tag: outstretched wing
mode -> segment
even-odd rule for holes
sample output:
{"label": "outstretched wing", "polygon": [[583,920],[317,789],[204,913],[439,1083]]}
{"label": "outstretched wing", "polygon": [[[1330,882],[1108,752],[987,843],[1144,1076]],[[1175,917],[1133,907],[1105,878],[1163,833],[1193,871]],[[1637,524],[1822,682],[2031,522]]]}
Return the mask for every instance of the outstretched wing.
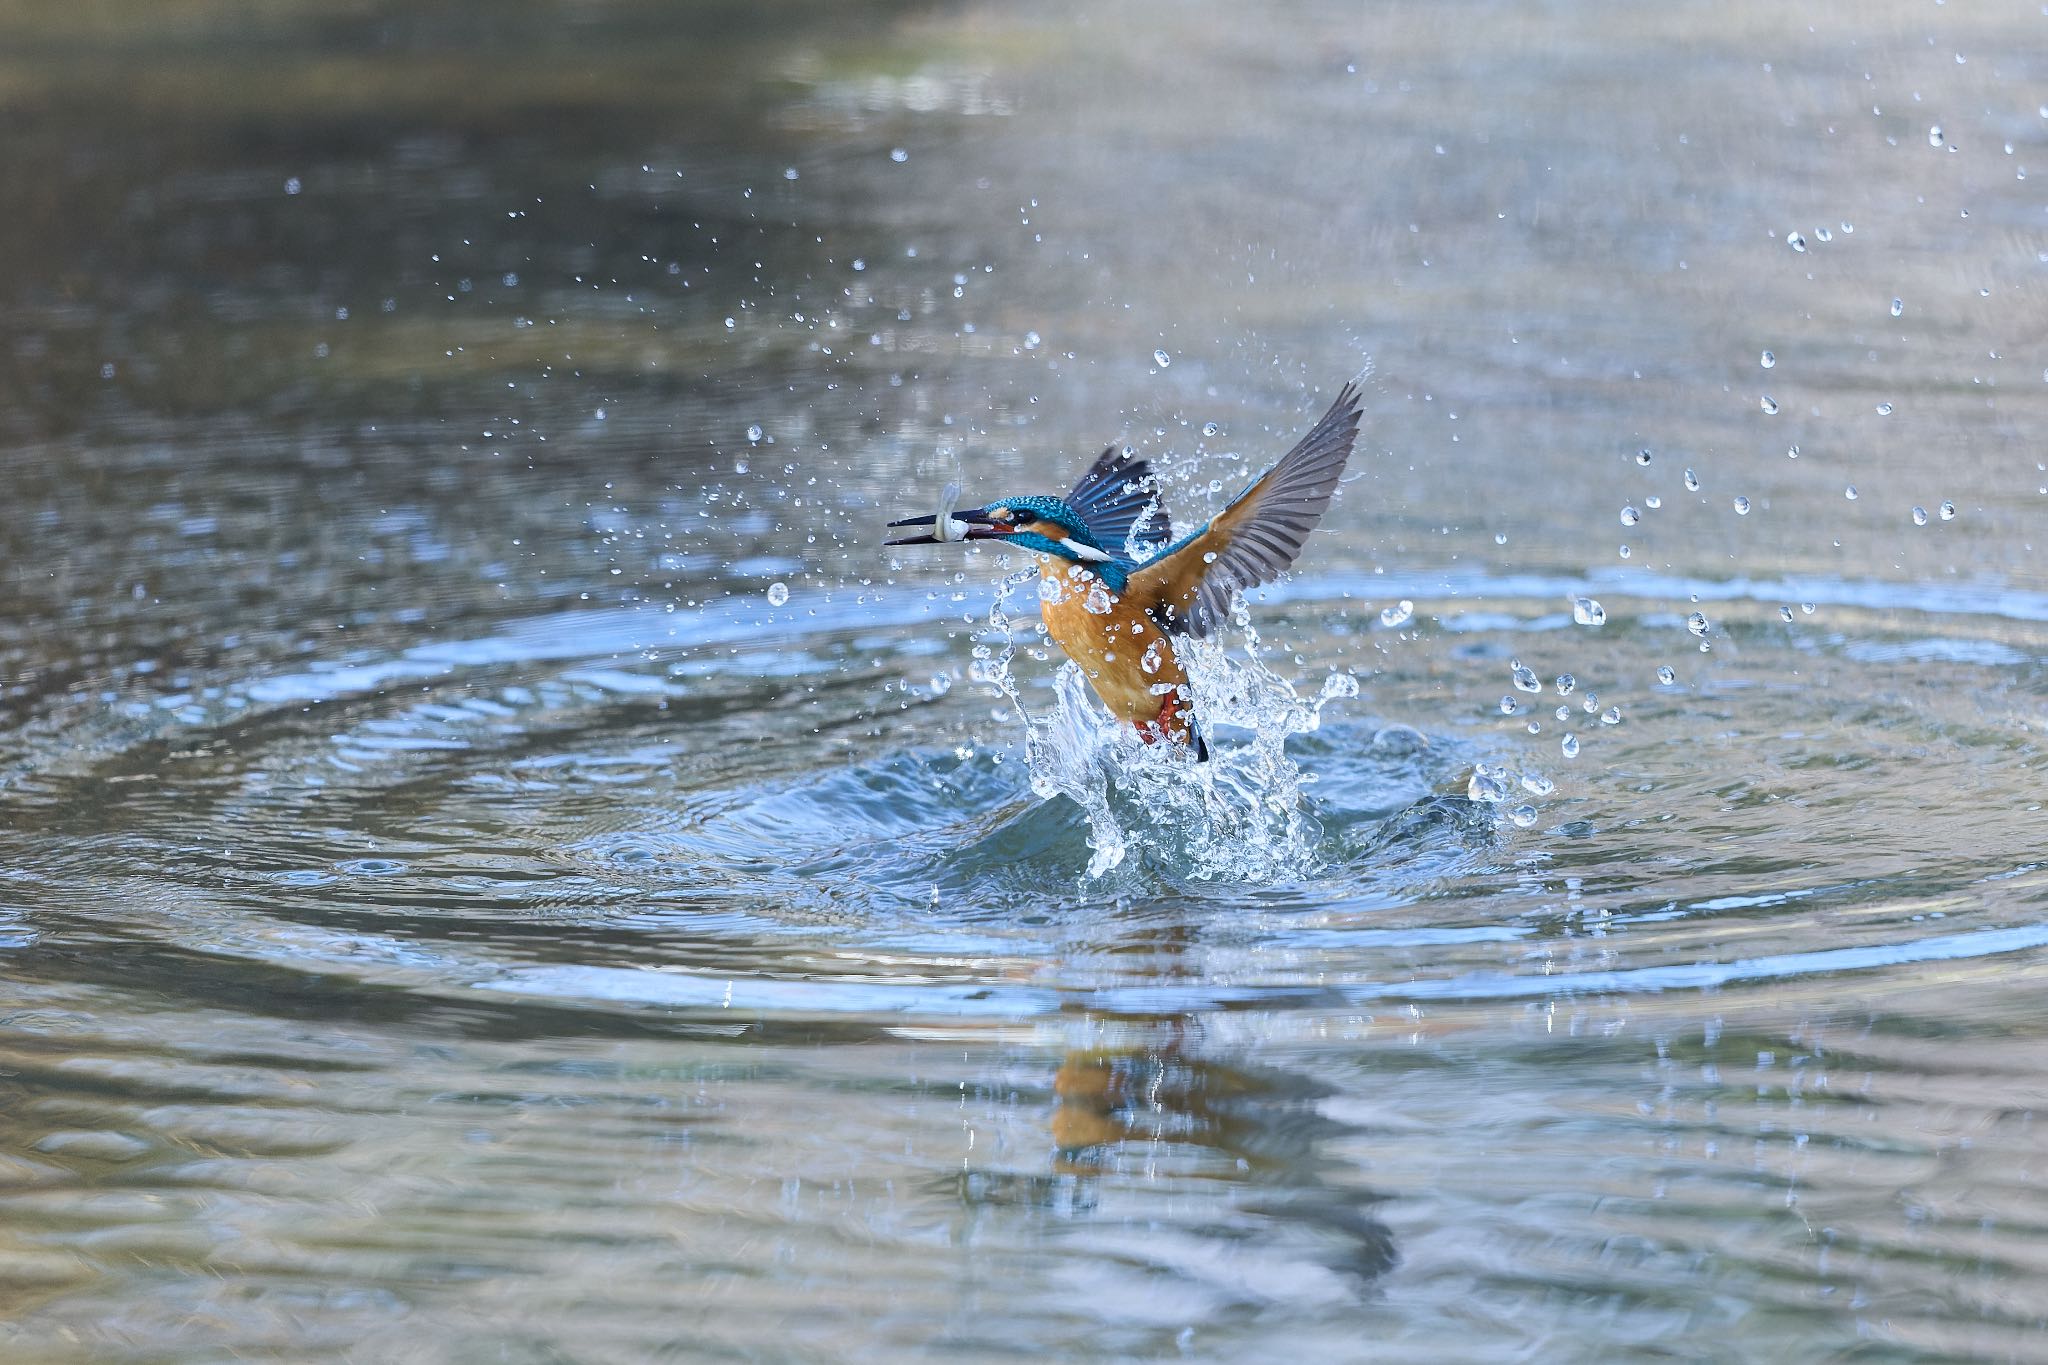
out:
{"label": "outstretched wing", "polygon": [[1112,444],[1082,476],[1066,499],[1104,549],[1121,558],[1127,555],[1126,546],[1132,529],[1144,519],[1138,538],[1155,542],[1172,537],[1167,514],[1154,500],[1156,486],[1147,460],[1130,455],[1128,448]]}
{"label": "outstretched wing", "polygon": [[1296,560],[1308,535],[1324,513],[1354,444],[1363,408],[1356,384],[1347,383],[1327,412],[1289,452],[1206,525],[1131,573],[1127,595],[1145,604],[1168,630],[1204,638],[1227,619],[1232,593],[1271,581]]}

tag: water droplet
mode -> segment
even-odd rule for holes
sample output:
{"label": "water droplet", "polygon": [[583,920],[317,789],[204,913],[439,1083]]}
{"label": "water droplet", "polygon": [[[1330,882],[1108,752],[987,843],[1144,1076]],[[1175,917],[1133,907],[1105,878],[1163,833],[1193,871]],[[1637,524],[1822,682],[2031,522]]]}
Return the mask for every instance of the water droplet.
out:
{"label": "water droplet", "polygon": [[1620,521],[1624,526],[1634,526],[1640,523],[1641,515],[1634,506],[1624,506],[1619,515]]}
{"label": "water droplet", "polygon": [[1705,636],[1709,628],[1708,618],[1702,613],[1696,611],[1686,617],[1686,627],[1693,635],[1701,637]]}
{"label": "water droplet", "polygon": [[1561,743],[1561,750],[1564,757],[1568,758],[1574,758],[1579,754],[1580,744],[1576,734],[1568,733],[1563,736]]}
{"label": "water droplet", "polygon": [[1570,719],[1571,711],[1569,704],[1564,704],[1557,707],[1554,712],[1554,718],[1560,721],[1564,721]]}
{"label": "water droplet", "polygon": [[1497,545],[1504,545],[1508,543],[1508,535],[1504,532],[1497,532],[1494,538]]}
{"label": "water droplet", "polygon": [[1171,356],[1163,349],[1155,349],[1152,355],[1153,362],[1161,369],[1167,368],[1171,362]]}
{"label": "water droplet", "polygon": [[1481,763],[1476,766],[1468,781],[1467,797],[1472,801],[1491,804],[1503,802],[1511,790],[1506,771],[1503,767]]}
{"label": "water droplet", "polygon": [[1590,691],[1582,698],[1581,707],[1590,716],[1598,711],[1598,694]]}
{"label": "water droplet", "polygon": [[1648,448],[1642,448],[1636,453],[1635,462],[1640,466],[1646,466],[1650,464],[1653,458],[1652,451]]}
{"label": "water droplet", "polygon": [[1573,599],[1573,616],[1576,623],[1583,626],[1603,626],[1607,615],[1600,603],[1592,599],[1581,597]]}
{"label": "water droplet", "polygon": [[1787,457],[1791,459],[1797,459],[1800,454],[1800,448],[1798,444],[1794,443],[1787,448]]}
{"label": "water droplet", "polygon": [[1775,367],[1776,358],[1773,352],[1767,349],[1761,352],[1760,361],[1761,367],[1768,370]]}
{"label": "water droplet", "polygon": [[1796,231],[1787,233],[1785,240],[1788,246],[1796,252],[1805,252],[1807,248],[1806,240],[1803,235]]}
{"label": "water droplet", "polygon": [[890,153],[890,158],[892,162],[900,164],[908,161],[909,154],[906,148],[896,147]]}
{"label": "water droplet", "polygon": [[1924,526],[1928,523],[1929,517],[1925,507],[1914,505],[1911,510],[1911,516],[1913,523],[1917,526]]}
{"label": "water droplet", "polygon": [[1202,433],[1206,437],[1214,437],[1220,434],[1221,428],[1219,424],[1213,421],[1209,421],[1204,423],[1201,429]]}
{"label": "water droplet", "polygon": [[1894,410],[1893,404],[1889,402],[1879,403],[1875,409],[1878,415],[1890,416]]}
{"label": "water droplet", "polygon": [[1778,413],[1779,406],[1776,400],[1770,395],[1763,395],[1760,399],[1761,410],[1767,415],[1774,415]]}
{"label": "water droplet", "polygon": [[1539,720],[1531,719],[1525,728],[1528,733],[1533,735],[1541,733],[1542,725]]}
{"label": "water droplet", "polygon": [[1622,714],[1619,707],[1611,705],[1600,715],[1600,720],[1603,725],[1611,726],[1618,725],[1622,719]]}
{"label": "water droplet", "polygon": [[1518,706],[1514,696],[1505,693],[1500,699],[1498,704],[1500,712],[1504,715],[1512,715],[1516,714]]}
{"label": "water droplet", "polygon": [[764,433],[763,428],[758,424],[750,424],[746,430],[746,438],[751,442],[758,442],[762,440]]}
{"label": "water droplet", "polygon": [[1543,797],[1551,795],[1555,790],[1555,783],[1542,774],[1524,772],[1520,779],[1523,789],[1533,795]]}
{"label": "water droplet", "polygon": [[1576,685],[1576,679],[1572,674],[1566,673],[1558,676],[1555,680],[1554,685],[1557,692],[1561,695],[1568,695],[1573,691]]}
{"label": "water droplet", "polygon": [[1902,298],[1894,297],[1891,302],[1890,309],[1892,317],[1901,317],[1904,307]]}
{"label": "water droplet", "polygon": [[1815,604],[1811,602],[1803,602],[1800,607],[1802,614],[1811,615],[1817,610]]}
{"label": "water droplet", "polygon": [[1944,145],[1944,136],[1942,128],[1938,125],[1932,125],[1928,132],[1928,141],[1931,146],[1938,148]]}
{"label": "water droplet", "polygon": [[1733,507],[1738,515],[1747,515],[1751,509],[1750,500],[1744,496],[1738,496],[1733,499]]}
{"label": "water droplet", "polygon": [[1404,599],[1396,604],[1383,609],[1380,614],[1380,619],[1383,626],[1390,628],[1396,628],[1409,622],[1413,618],[1414,606],[1412,601]]}
{"label": "water droplet", "polygon": [[1631,557],[1631,549],[1627,544],[1623,544],[1618,547],[1618,556],[1625,560]]}
{"label": "water droplet", "polygon": [[1831,242],[1833,234],[1830,230],[1823,226],[1816,230],[1816,235],[1819,241],[1823,243]]}
{"label": "water droplet", "polygon": [[1534,672],[1516,659],[1511,664],[1511,676],[1513,684],[1518,690],[1527,693],[1541,693],[1542,685]]}
{"label": "water droplet", "polygon": [[1645,506],[1652,510],[1658,510],[1661,506],[1661,497],[1653,494],[1645,497]]}
{"label": "water droplet", "polygon": [[1683,479],[1684,485],[1688,491],[1698,492],[1700,486],[1700,482],[1694,470],[1688,467],[1684,473]]}
{"label": "water droplet", "polygon": [[1957,514],[1956,506],[1952,501],[1944,500],[1939,507],[1939,515],[1943,521],[1952,520]]}
{"label": "water droplet", "polygon": [[284,191],[289,196],[296,196],[302,192],[302,181],[296,177],[292,177],[285,180]]}
{"label": "water droplet", "polygon": [[1525,803],[1514,806],[1509,813],[1510,820],[1517,826],[1523,828],[1533,827],[1538,818],[1538,813],[1534,806]]}
{"label": "water droplet", "polygon": [[1667,686],[1674,685],[1676,681],[1675,671],[1670,666],[1660,666],[1656,675],[1659,683]]}
{"label": "water droplet", "polygon": [[724,328],[729,331],[736,329],[736,320],[731,317],[724,318]]}
{"label": "water droplet", "polygon": [[933,696],[942,696],[949,692],[953,684],[953,679],[949,673],[935,673],[930,679],[928,685],[930,691]]}
{"label": "water droplet", "polygon": [[1791,623],[1795,619],[1791,606],[1781,606],[1778,610],[1781,620],[1787,623]]}
{"label": "water droplet", "polygon": [[784,582],[778,581],[770,584],[766,592],[766,599],[771,606],[779,608],[787,604],[790,594],[788,586]]}

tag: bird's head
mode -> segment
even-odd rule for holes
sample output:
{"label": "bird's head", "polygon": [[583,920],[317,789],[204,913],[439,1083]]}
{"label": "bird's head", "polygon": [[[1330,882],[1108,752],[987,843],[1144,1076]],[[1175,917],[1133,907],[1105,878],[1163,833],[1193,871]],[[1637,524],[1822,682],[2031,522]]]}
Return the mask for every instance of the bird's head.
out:
{"label": "bird's head", "polygon": [[1005,499],[980,508],[954,511],[948,506],[934,514],[891,521],[891,528],[922,527],[931,528],[920,534],[890,539],[886,544],[901,545],[967,540],[997,540],[1080,564],[1105,564],[1116,557],[1098,542],[1079,513],[1064,500],[1052,495],[1028,495]]}

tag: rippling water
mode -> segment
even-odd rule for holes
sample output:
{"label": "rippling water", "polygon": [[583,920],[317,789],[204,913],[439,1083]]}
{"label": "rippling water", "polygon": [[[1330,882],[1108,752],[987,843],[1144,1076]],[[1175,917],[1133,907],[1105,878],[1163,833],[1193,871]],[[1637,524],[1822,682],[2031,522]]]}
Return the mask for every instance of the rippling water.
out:
{"label": "rippling water", "polygon": [[[2048,685],[2045,19],[1954,5],[1446,7],[808,6],[771,14],[619,5],[96,6],[0,15],[0,111],[10,127],[0,341],[0,1353],[17,1360],[530,1360],[743,1357],[2036,1358],[2048,1351],[2048,1203],[2034,1109],[2048,1100],[2048,860],[2041,854]],[[1326,531],[1209,668],[1230,702],[1203,789],[1105,749],[992,550],[884,550],[879,526],[958,476],[969,499],[1061,487],[1111,438],[1163,461],[1177,515],[1199,516],[1279,450],[1371,356],[1368,429]]]}

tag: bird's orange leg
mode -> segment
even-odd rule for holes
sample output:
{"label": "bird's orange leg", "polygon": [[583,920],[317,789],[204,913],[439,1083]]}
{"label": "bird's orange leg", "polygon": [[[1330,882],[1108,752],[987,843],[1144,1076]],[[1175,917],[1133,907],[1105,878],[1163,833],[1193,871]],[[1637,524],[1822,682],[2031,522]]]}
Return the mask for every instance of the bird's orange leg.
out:
{"label": "bird's orange leg", "polygon": [[1192,736],[1192,728],[1183,717],[1189,708],[1178,690],[1166,694],[1156,718],[1138,726],[1141,736],[1147,744],[1168,740],[1183,744],[1189,743]]}

